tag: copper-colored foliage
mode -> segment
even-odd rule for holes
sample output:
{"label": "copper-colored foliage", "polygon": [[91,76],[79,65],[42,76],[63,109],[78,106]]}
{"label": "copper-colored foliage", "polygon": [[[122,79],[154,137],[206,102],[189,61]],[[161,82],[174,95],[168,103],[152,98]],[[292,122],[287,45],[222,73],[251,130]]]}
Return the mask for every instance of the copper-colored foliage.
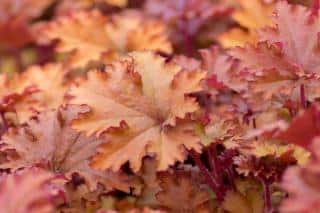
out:
{"label": "copper-colored foliage", "polygon": [[[4,74],[1,75],[1,88],[0,95],[2,108],[6,112],[14,111],[17,116],[18,122],[22,123],[26,121],[37,112],[47,109],[56,108],[64,102],[65,93],[67,89],[67,82],[65,78],[66,73],[62,65],[57,63],[58,64],[48,64],[44,66],[31,66],[22,74],[14,74],[11,78]],[[51,92],[55,90],[55,94]]]}
{"label": "copper-colored foliage", "polygon": [[320,112],[319,108],[320,92],[320,0],[61,0],[0,0],[0,213],[65,212],[107,213],[124,212],[138,213],[193,212],[267,213],[276,212],[317,212],[320,205],[319,169],[320,149]]}
{"label": "copper-colored foliage", "polygon": [[263,27],[270,25],[272,23],[270,18],[274,10],[274,2],[268,3],[261,0],[252,0],[248,1],[244,0],[235,0],[241,6],[232,14],[232,18],[243,28],[234,28],[228,31],[223,33],[219,38],[223,46],[226,47],[243,46],[246,42],[255,43],[258,39],[256,33],[257,30]]}
{"label": "copper-colored foliage", "polygon": [[93,160],[92,165],[97,168],[111,168],[116,171],[128,160],[133,171],[138,171],[141,166],[142,157],[155,154],[159,163],[157,168],[162,171],[177,160],[181,161],[185,159],[186,155],[183,145],[188,149],[193,148],[200,151],[199,138],[193,133],[191,120],[185,119],[187,114],[194,112],[200,108],[195,99],[187,94],[201,90],[200,82],[204,77],[205,73],[199,69],[191,71],[184,70],[178,65],[172,62],[168,63],[161,57],[149,52],[136,52],[131,54],[129,58],[115,62],[106,68],[105,72],[94,71],[88,72],[88,79],[81,82],[78,86],[71,89],[70,94],[75,97],[70,102],[76,104],[88,104],[91,108],[91,112],[87,113],[81,118],[73,122],[73,127],[90,135],[95,134],[99,136],[104,132],[108,133],[106,137],[107,142],[98,148],[98,154]]}
{"label": "copper-colored foliage", "polygon": [[87,137],[83,134],[77,132],[70,127],[71,121],[76,118],[81,113],[87,112],[89,109],[83,106],[69,106],[55,110],[51,110],[40,113],[35,119],[28,121],[26,125],[20,128],[15,129],[11,129],[3,137],[1,143],[1,152],[5,153],[11,150],[14,150],[17,156],[11,156],[9,152],[7,161],[0,165],[1,168],[10,168],[14,170],[31,167],[35,165],[53,172],[63,172],[69,179],[74,172],[79,174],[84,178],[91,190],[95,189],[98,183],[104,184],[106,188],[111,189],[116,188],[125,191],[130,191],[131,184],[135,184],[134,179],[127,176],[123,173],[114,173],[106,171],[98,171],[89,167],[89,158],[93,156],[97,147],[103,140],[93,137]]}
{"label": "copper-colored foliage", "polygon": [[[242,48],[238,47],[231,50],[230,54],[236,58],[240,59],[242,68],[247,72],[244,76],[249,82],[249,90],[246,95],[254,108],[259,108],[268,107],[269,101],[284,103],[289,100],[296,102],[301,102],[304,106],[306,101],[311,101],[318,97],[318,63],[317,59],[319,54],[318,47],[318,38],[319,30],[318,21],[319,17],[318,13],[313,13],[305,7],[297,5],[290,5],[284,2],[279,2],[276,7],[276,15],[274,18],[274,23],[277,27],[268,27],[259,31],[259,40],[262,41],[254,45],[247,45]],[[295,22],[295,28],[291,29],[291,22]]]}
{"label": "copper-colored foliage", "polygon": [[170,42],[167,39],[164,25],[160,21],[152,20],[144,20],[143,14],[136,11],[127,11],[111,16],[106,16],[96,10],[88,12],[84,11],[74,12],[69,15],[60,17],[53,21],[41,24],[34,29],[39,33],[38,39],[40,43],[47,43],[54,40],[59,40],[56,51],[64,53],[71,53],[69,63],[73,66],[81,66],[85,65],[90,61],[99,59],[104,52],[104,60],[111,60],[116,58],[125,52],[137,50],[157,50],[170,53],[172,51]]}

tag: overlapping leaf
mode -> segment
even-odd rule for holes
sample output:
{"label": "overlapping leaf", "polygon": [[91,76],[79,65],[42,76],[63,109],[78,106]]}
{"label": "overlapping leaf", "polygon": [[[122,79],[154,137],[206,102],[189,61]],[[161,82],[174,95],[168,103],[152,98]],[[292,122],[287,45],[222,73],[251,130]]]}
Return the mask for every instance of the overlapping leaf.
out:
{"label": "overlapping leaf", "polygon": [[220,53],[219,48],[214,46],[208,49],[204,49],[200,51],[203,61],[203,68],[208,71],[208,77],[207,82],[208,86],[213,88],[220,89],[228,88],[238,92],[240,92],[246,88],[246,82],[241,80],[241,74],[237,66],[237,62],[229,57],[231,56]]}
{"label": "overlapping leaf", "polygon": [[[56,108],[63,103],[65,93],[67,89],[67,83],[64,78],[66,73],[61,64],[50,64],[43,66],[31,66],[23,74],[14,74],[13,78],[3,74],[1,77],[1,89],[0,94],[2,111],[7,112],[15,112],[19,123],[25,122],[36,112],[41,111],[45,109]],[[55,93],[51,92],[55,90]]]}
{"label": "overlapping leaf", "polygon": [[269,27],[261,31],[259,36],[260,40],[267,41],[270,43],[274,43],[280,46],[282,52],[288,61],[299,68],[300,75],[317,74],[320,63],[318,59],[320,53],[319,50],[319,42],[318,37],[320,30],[320,24],[319,26],[320,17],[318,13],[314,14],[311,10],[306,7],[295,5],[290,5],[283,1],[277,4],[276,13],[274,20],[276,27],[274,28]]}
{"label": "overlapping leaf", "polygon": [[63,16],[54,21],[38,26],[36,31],[40,31],[39,40],[40,43],[47,43],[53,40],[58,40],[57,52],[72,53],[69,60],[72,66],[80,66],[85,65],[90,61],[100,59],[102,53],[104,53],[106,59],[111,60],[128,51],[137,50],[157,50],[170,53],[172,51],[171,46],[166,37],[165,28],[162,23],[154,20],[144,20],[142,15],[135,11],[128,11],[112,16],[105,16],[98,11],[94,10],[89,12],[81,11],[75,12],[68,16]]}
{"label": "overlapping leaf", "polygon": [[[289,0],[288,2],[275,0],[146,0],[43,0],[2,0],[0,4],[0,69],[10,74],[0,76],[0,205],[0,212],[113,212],[278,212],[315,212],[319,204],[319,113],[318,101],[320,92],[319,76],[319,15],[320,1]],[[61,184],[46,183],[54,176],[62,177]],[[224,48],[219,49],[217,45],[221,33],[220,42]],[[167,34],[174,45],[172,49]],[[232,16],[230,6],[235,8]],[[36,36],[38,44],[32,43]],[[275,7],[274,18],[270,18]]]}
{"label": "overlapping leaf", "polygon": [[70,94],[75,97],[70,103],[77,104],[86,104],[91,107],[91,111],[73,123],[73,127],[90,135],[94,133],[98,135],[108,131],[107,142],[99,148],[99,154],[93,159],[93,165],[98,168],[111,168],[116,171],[128,160],[134,171],[138,171],[141,166],[142,157],[146,155],[156,155],[159,170],[166,169],[176,161],[183,161],[186,155],[183,146],[188,149],[193,148],[200,151],[199,138],[193,132],[193,127],[190,121],[185,120],[187,114],[197,111],[199,107],[195,99],[187,95],[201,90],[200,81],[206,76],[202,70],[186,71],[173,62],[166,63],[165,59],[150,52],[137,52],[131,54],[129,58],[118,61],[107,67],[105,72],[92,71],[88,73],[88,78],[77,87],[72,88]]}
{"label": "overlapping leaf", "polygon": [[252,0],[248,1],[244,0],[237,0],[241,7],[242,8],[236,10],[232,15],[233,19],[242,27],[246,29],[238,28],[234,28],[222,34],[219,39],[223,46],[226,47],[242,46],[246,43],[253,43],[257,41],[257,36],[256,31],[260,28],[270,25],[272,22],[270,18],[274,9],[274,3],[267,3],[262,0]]}
{"label": "overlapping leaf", "polygon": [[[259,110],[270,107],[278,107],[283,105],[290,100],[305,106],[307,101],[311,101],[318,97],[318,79],[317,68],[318,64],[317,55],[318,41],[317,37],[319,30],[318,14],[312,15],[311,11],[302,6],[294,5],[288,5],[288,3],[281,2],[277,4],[277,15],[275,19],[276,28],[267,28],[261,32],[260,40],[265,41],[254,45],[248,45],[243,48],[238,48],[232,49],[230,53],[236,58],[240,59],[242,65],[242,69],[246,70],[247,74],[245,77],[249,83],[249,89],[246,96],[253,108]],[[291,28],[290,22],[296,23],[295,28]]]}
{"label": "overlapping leaf", "polygon": [[[38,115],[36,119],[32,119],[24,126],[14,129],[10,129],[8,133],[3,136],[1,149],[1,153],[8,153],[7,161],[0,165],[1,168],[8,168],[14,170],[31,167],[35,165],[54,172],[66,174],[69,179],[74,172],[78,173],[85,178],[91,190],[95,189],[99,182],[103,184],[109,189],[116,188],[125,191],[130,191],[131,179],[124,174],[104,171],[98,171],[89,167],[89,158],[93,156],[96,150],[97,145],[103,142],[99,139],[94,137],[87,137],[83,134],[77,132],[70,127],[71,121],[77,117],[79,113],[83,113],[89,110],[87,107],[83,107],[69,106],[69,107],[46,111]],[[10,149],[14,151],[16,155],[11,155]]]}

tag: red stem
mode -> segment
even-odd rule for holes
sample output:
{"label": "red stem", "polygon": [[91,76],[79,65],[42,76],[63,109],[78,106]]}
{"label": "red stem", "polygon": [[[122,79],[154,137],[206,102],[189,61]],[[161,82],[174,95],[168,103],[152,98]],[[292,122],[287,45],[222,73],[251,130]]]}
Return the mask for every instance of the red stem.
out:
{"label": "red stem", "polygon": [[305,94],[305,89],[304,84],[301,84],[300,87],[300,97],[301,101],[300,99],[301,105],[304,109],[305,107],[306,109],[307,105]]}
{"label": "red stem", "polygon": [[261,182],[263,186],[264,196],[264,213],[272,213],[273,211],[271,198],[270,183],[263,178],[260,178],[260,182]]}
{"label": "red stem", "polygon": [[233,172],[232,168],[228,168],[226,171],[227,175],[233,190],[236,191],[236,188],[235,183],[233,179],[235,178],[233,178],[234,176],[234,170]]}
{"label": "red stem", "polygon": [[211,173],[213,173],[215,179],[219,181],[217,182],[220,182],[218,172],[217,174],[218,168],[217,161],[216,157],[215,146],[211,146],[213,147],[209,147],[208,151],[207,149],[207,154],[210,167],[211,171]]}
{"label": "red stem", "polygon": [[199,154],[194,151],[195,150],[190,150],[189,153],[194,161],[195,161],[196,165],[198,166],[200,170],[202,170],[204,174],[206,179],[207,179],[208,183],[212,188],[215,192],[217,192],[218,186],[218,184],[212,176],[210,172],[204,165],[200,158]]}

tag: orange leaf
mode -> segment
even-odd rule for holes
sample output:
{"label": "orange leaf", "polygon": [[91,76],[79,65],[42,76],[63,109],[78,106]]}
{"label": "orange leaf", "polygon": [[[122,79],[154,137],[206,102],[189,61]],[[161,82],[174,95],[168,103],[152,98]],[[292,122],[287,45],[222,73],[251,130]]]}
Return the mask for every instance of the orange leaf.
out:
{"label": "orange leaf", "polygon": [[128,51],[137,50],[158,50],[171,53],[172,48],[165,34],[165,27],[161,22],[152,20],[145,20],[141,14],[135,11],[128,11],[108,17],[103,15],[98,11],[93,10],[89,12],[82,11],[72,13],[68,16],[63,16],[54,21],[38,25],[34,30],[39,32],[38,39],[39,43],[47,43],[56,39],[59,41],[57,51],[63,53],[71,53],[71,57],[69,62],[73,66],[84,66],[90,61],[99,59],[104,52],[104,59],[111,60]]}
{"label": "orange leaf", "polygon": [[[108,66],[104,72],[92,71],[88,73],[88,79],[84,81],[77,87],[71,88],[70,94],[75,97],[70,103],[77,104],[88,104],[93,110],[73,123],[73,127],[79,130],[84,131],[89,135],[93,134],[100,135],[107,131],[111,132],[107,137],[108,142],[102,145],[99,150],[99,154],[92,160],[95,168],[111,168],[117,171],[125,162],[129,161],[134,171],[138,171],[141,166],[141,160],[146,155],[157,155],[159,170],[165,169],[177,161],[181,161],[185,159],[186,154],[182,146],[200,151],[199,139],[193,132],[193,127],[190,121],[177,122],[177,119],[185,119],[187,114],[197,111],[199,107],[194,98],[187,95],[201,90],[200,81],[205,77],[205,73],[200,70],[186,71],[173,62],[166,63],[165,59],[150,52],[134,52],[127,58],[123,59]],[[121,130],[114,130],[114,128],[121,128]]]}
{"label": "orange leaf", "polygon": [[268,4],[263,2],[263,0],[236,0],[240,5],[240,9],[236,10],[232,15],[233,19],[237,22],[243,27],[249,31],[242,30],[241,28],[234,28],[229,31],[225,32],[221,35],[219,39],[223,46],[227,48],[237,46],[242,46],[248,42],[253,43],[257,41],[257,37],[256,30],[265,26],[268,26],[272,24],[272,22],[270,18],[274,9],[274,3],[270,3]]}
{"label": "orange leaf", "polygon": [[77,117],[79,113],[87,112],[89,108],[82,106],[69,106],[64,108],[60,108],[56,110],[45,111],[39,114],[36,119],[29,120],[26,125],[15,129],[11,129],[3,136],[2,141],[1,152],[6,153],[13,149],[18,156],[13,158],[9,156],[8,161],[0,165],[1,168],[9,168],[13,170],[30,167],[36,165],[54,172],[61,172],[65,174],[69,177],[76,172],[85,178],[87,184],[93,191],[97,186],[98,182],[104,184],[107,189],[111,189],[116,188],[128,192],[130,191],[131,183],[135,183],[133,179],[120,172],[116,173],[105,171],[98,171],[89,167],[89,158],[93,156],[96,150],[97,145],[103,141],[94,137],[87,137],[83,134],[77,132],[70,127],[71,121]]}

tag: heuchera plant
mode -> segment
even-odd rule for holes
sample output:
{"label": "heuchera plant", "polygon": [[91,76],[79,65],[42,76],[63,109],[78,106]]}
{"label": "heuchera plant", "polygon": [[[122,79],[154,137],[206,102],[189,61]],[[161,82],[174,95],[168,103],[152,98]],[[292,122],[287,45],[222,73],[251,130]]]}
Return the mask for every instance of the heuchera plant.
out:
{"label": "heuchera plant", "polygon": [[205,213],[217,212],[240,213],[319,213],[320,201],[320,95],[320,1],[278,0],[57,0],[0,0],[0,213],[51,213],[56,212],[95,213],[149,213],[176,212]]}

